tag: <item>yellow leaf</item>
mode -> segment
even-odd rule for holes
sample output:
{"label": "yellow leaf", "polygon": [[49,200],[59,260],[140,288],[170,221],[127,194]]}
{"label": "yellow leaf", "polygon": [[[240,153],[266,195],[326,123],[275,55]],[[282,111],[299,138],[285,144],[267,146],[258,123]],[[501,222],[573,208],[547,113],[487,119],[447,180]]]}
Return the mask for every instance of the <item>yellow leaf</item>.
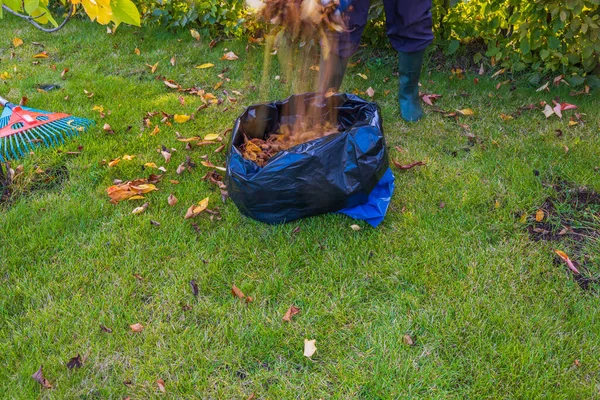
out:
{"label": "yellow leaf", "polygon": [[147,209],[149,204],[148,203],[144,203],[142,206],[138,207],[135,208],[132,212],[132,214],[139,214],[143,213]]}
{"label": "yellow leaf", "polygon": [[131,197],[127,200],[135,200],[144,199],[144,196],[138,195]]}
{"label": "yellow leaf", "polygon": [[151,69],[151,73],[155,73],[158,66],[158,62],[153,65],[146,64],[147,67]]}
{"label": "yellow leaf", "polygon": [[153,131],[153,132],[150,133],[150,135],[154,135],[153,136],[158,134],[160,131],[160,127],[159,129],[158,125],[155,125],[155,127]]}
{"label": "yellow leaf", "polygon": [[108,164],[109,167],[112,167],[117,165],[121,160],[120,156],[119,158],[117,158],[113,160],[111,160]]}
{"label": "yellow leaf", "polygon": [[45,51],[42,52],[37,54],[32,57],[34,58],[48,58],[49,56],[47,52]]}
{"label": "yellow leaf", "polygon": [[156,164],[152,162],[149,162],[144,164],[144,167],[149,168],[158,168]]}
{"label": "yellow leaf", "polygon": [[538,210],[537,210],[535,218],[537,222],[541,222],[544,219],[545,215],[544,211],[540,209]]}
{"label": "yellow leaf", "polygon": [[139,56],[141,53],[140,49],[136,47],[134,51],[135,54]]}
{"label": "yellow leaf", "polygon": [[365,74],[359,73],[356,75],[362,78],[362,79],[367,80],[368,78]]}
{"label": "yellow leaf", "polygon": [[216,140],[219,136],[219,134],[209,134],[204,137],[205,142],[206,141],[212,141]]}
{"label": "yellow leaf", "polygon": [[15,48],[20,46],[24,44],[23,40],[17,37],[13,38],[13,45]]}
{"label": "yellow leaf", "polygon": [[499,201],[497,200],[496,199],[494,206],[496,209],[500,208],[501,205]]}
{"label": "yellow leaf", "polygon": [[190,29],[190,34],[191,32],[192,37],[198,41],[200,40],[200,35],[197,30],[193,29]]}
{"label": "yellow leaf", "polygon": [[92,111],[99,111],[101,114],[104,110],[103,106],[95,106],[97,105],[93,106]]}
{"label": "yellow leaf", "polygon": [[190,116],[186,115],[175,114],[174,117],[174,121],[181,124],[187,122],[190,118]]}
{"label": "yellow leaf", "polygon": [[214,64],[210,63],[207,63],[200,65],[193,68],[200,69],[206,69],[214,67]]}
{"label": "yellow leaf", "polygon": [[198,203],[198,205],[192,205],[187,211],[185,217],[185,219],[189,219],[194,217],[198,215],[208,207],[209,200],[209,196]]}
{"label": "yellow leaf", "polygon": [[220,89],[219,88],[222,86],[223,82],[224,81],[222,81],[218,82],[216,85],[215,83],[214,90]]}
{"label": "yellow leaf", "polygon": [[468,109],[468,108],[466,109],[458,110],[459,113],[465,116],[469,116],[474,115],[474,111],[472,109]]}
{"label": "yellow leaf", "polygon": [[137,156],[133,155],[125,155],[121,158],[124,160],[128,161],[132,160]]}
{"label": "yellow leaf", "polygon": [[573,126],[578,125],[578,122],[574,121],[575,120],[570,120],[568,124],[569,126]]}

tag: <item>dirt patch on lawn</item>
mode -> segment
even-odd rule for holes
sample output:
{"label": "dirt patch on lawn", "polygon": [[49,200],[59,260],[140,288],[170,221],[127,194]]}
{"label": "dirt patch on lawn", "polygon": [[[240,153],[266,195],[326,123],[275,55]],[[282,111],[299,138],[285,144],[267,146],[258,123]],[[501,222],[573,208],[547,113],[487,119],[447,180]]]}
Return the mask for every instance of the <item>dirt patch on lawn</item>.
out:
{"label": "dirt patch on lawn", "polygon": [[[600,194],[592,189],[563,180],[544,184],[552,189],[552,194],[548,196],[536,212],[527,218],[527,229],[532,240],[555,242],[554,248],[565,252],[573,262],[581,274],[573,273],[573,277],[584,290],[593,290],[597,292],[600,287],[600,217]],[[559,266],[564,267],[564,263],[557,257],[555,261]]]}
{"label": "dirt patch on lawn", "polygon": [[36,192],[42,191],[57,190],[63,187],[65,182],[69,180],[69,175],[67,167],[61,160],[53,164],[42,166],[35,166],[27,170],[21,165],[12,167],[9,163],[0,163],[0,206],[8,206],[20,197],[30,195]]}

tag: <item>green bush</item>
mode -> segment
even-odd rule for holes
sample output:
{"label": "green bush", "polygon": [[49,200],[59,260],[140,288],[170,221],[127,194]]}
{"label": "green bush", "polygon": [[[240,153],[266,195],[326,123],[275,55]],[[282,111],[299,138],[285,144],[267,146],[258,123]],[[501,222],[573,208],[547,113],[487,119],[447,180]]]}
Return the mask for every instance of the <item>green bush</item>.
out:
{"label": "green bush", "polygon": [[243,35],[246,30],[244,0],[134,0],[140,10],[146,23],[153,24],[158,24],[167,28],[179,28],[188,27],[196,29],[204,34],[215,35],[221,35],[237,37]]}
{"label": "green bush", "polygon": [[[452,55],[462,46],[467,45],[476,39],[483,40],[487,48],[484,54],[476,53],[473,61],[478,64],[484,56],[493,64],[519,71],[528,68],[532,70],[545,72],[554,71],[583,74],[597,69],[600,63],[600,0],[462,0],[435,0],[432,11],[436,41],[444,46],[445,54]],[[375,25],[379,23],[383,17],[381,0],[372,3],[372,13]],[[382,35],[380,30],[369,30],[370,35]],[[371,37],[366,39],[373,42],[377,39]]]}

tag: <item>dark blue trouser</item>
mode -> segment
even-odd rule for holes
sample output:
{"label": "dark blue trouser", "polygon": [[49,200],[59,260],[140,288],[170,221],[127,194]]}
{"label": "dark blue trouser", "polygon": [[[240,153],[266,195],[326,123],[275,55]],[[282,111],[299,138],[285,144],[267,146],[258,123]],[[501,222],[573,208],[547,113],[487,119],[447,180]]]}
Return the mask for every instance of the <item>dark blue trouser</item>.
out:
{"label": "dark blue trouser", "polygon": [[[409,53],[423,51],[433,40],[431,7],[433,0],[384,0],[387,34],[394,48],[398,51]],[[370,0],[353,0],[351,9],[347,11],[349,33],[345,33],[338,36],[338,55],[343,58],[350,57],[358,48],[363,31],[367,23]]]}

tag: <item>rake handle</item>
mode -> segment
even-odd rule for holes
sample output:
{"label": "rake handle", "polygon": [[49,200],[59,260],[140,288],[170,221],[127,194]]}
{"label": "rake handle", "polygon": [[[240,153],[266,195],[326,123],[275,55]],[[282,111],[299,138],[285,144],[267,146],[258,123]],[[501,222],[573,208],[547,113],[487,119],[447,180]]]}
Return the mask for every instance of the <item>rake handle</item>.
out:
{"label": "rake handle", "polygon": [[4,107],[8,107],[8,108],[12,109],[13,104],[11,103],[6,99],[0,96],[0,106]]}

